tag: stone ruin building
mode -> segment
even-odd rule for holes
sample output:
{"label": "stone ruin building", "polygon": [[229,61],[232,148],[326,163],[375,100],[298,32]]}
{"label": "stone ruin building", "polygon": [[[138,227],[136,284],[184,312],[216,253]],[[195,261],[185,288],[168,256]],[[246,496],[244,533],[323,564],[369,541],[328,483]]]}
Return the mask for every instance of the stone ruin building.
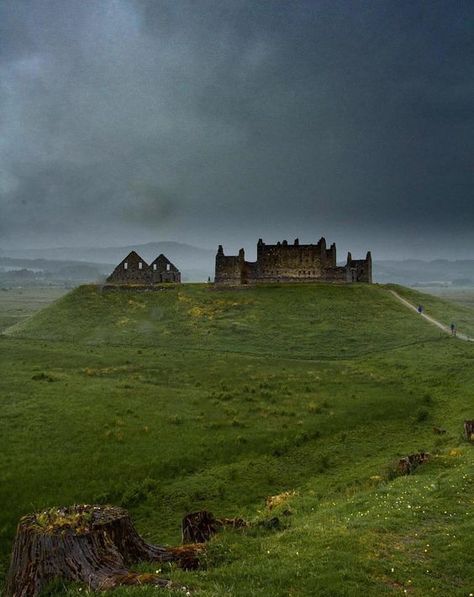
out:
{"label": "stone ruin building", "polygon": [[133,250],[125,258],[114,270],[111,275],[107,278],[107,283],[122,285],[152,285],[164,283],[181,283],[181,275],[178,269],[161,253],[149,266],[146,261]]}
{"label": "stone ruin building", "polygon": [[215,267],[215,284],[237,285],[264,282],[302,282],[319,281],[351,283],[356,282],[372,283],[372,264],[371,253],[368,252],[365,259],[357,260],[352,259],[351,253],[348,253],[345,265],[338,266],[336,262],[336,247],[335,242],[327,249],[325,238],[321,238],[317,244],[300,244],[297,238],[292,245],[285,240],[274,245],[267,245],[260,238],[257,245],[257,262],[249,262],[245,260],[244,249],[240,249],[238,256],[226,256],[220,244],[217,252]]}

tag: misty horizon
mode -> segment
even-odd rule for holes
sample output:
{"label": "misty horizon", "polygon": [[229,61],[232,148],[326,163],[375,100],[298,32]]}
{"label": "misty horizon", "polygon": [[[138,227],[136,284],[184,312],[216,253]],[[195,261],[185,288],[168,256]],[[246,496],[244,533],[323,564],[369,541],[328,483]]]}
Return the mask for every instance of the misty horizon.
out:
{"label": "misty horizon", "polygon": [[[132,250],[144,251],[146,247],[151,247],[155,245],[167,245],[206,252],[214,256],[217,251],[217,246],[213,247],[170,240],[157,240],[145,242],[116,244],[74,245],[29,246],[13,245],[0,247],[0,258],[14,258],[33,251],[38,251],[37,259],[45,259],[45,254],[49,252],[79,250],[91,251],[98,250],[116,251],[118,256],[126,256],[126,252]],[[375,258],[375,262],[392,262],[417,261],[429,263],[438,261],[455,262],[474,262],[474,255],[463,257],[449,257],[441,255],[430,255],[424,258],[418,255],[398,256],[390,256],[387,252]],[[246,257],[255,260],[257,253],[256,241],[253,245],[223,244],[225,255],[237,254],[240,249],[244,248]],[[373,250],[369,249],[365,252],[355,253],[349,249],[345,252],[339,249],[336,244],[338,263],[344,263],[348,252],[353,253],[353,257],[365,257],[366,252],[370,250],[374,259]],[[273,240],[263,239],[266,244],[275,244],[280,241],[287,240],[291,245],[294,239],[280,239]],[[307,242],[303,239],[299,239],[302,244],[312,244],[316,245],[319,239],[311,239]],[[82,256],[79,252],[76,261],[89,261],[90,257]],[[107,263],[107,260],[97,260],[97,262]],[[64,261],[71,261],[70,256]],[[152,249],[149,258],[154,254]],[[109,259],[110,264],[115,262]],[[33,256],[26,258],[32,260]]]}

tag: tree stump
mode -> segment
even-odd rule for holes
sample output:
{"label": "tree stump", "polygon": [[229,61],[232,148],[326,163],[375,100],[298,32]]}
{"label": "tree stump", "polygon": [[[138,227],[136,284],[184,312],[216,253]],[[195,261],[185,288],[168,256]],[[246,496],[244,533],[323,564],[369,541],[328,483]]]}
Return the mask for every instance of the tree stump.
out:
{"label": "tree stump", "polygon": [[129,571],[127,566],[141,560],[167,562],[175,561],[186,568],[195,567],[202,546],[184,546],[180,548],[169,548],[147,544],[137,532],[127,511],[119,507],[107,506],[76,505],[68,508],[53,509],[23,517],[18,525],[4,597],[36,597],[49,582],[56,578],[85,583],[91,590],[106,590],[122,585],[136,585],[149,584],[161,587],[174,588],[174,583],[155,574],[141,574]]}
{"label": "tree stump", "polygon": [[464,423],[464,430],[466,439],[471,442],[474,442],[474,420],[465,420]]}
{"label": "tree stump", "polygon": [[204,543],[209,540],[212,536],[216,534],[220,526],[215,516],[209,511],[191,512],[185,516],[182,521],[182,539],[183,543]]}
{"label": "tree stump", "polygon": [[216,518],[211,512],[203,510],[191,513],[186,515],[182,521],[182,539],[183,543],[205,543],[222,528],[226,526],[234,528],[240,528],[248,526],[247,522],[240,518]]}
{"label": "tree stump", "polygon": [[412,473],[418,466],[426,462],[430,459],[430,454],[425,452],[418,453],[412,454],[400,459],[398,464],[397,469],[399,473],[408,475]]}

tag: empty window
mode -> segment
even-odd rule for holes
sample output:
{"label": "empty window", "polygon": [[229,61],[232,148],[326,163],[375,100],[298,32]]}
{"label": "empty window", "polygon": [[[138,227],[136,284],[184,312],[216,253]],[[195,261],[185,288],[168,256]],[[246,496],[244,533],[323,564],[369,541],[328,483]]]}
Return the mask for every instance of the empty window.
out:
{"label": "empty window", "polygon": [[138,267],[140,271],[141,270],[143,266],[143,263],[141,261],[138,263]]}
{"label": "empty window", "polygon": [[166,270],[169,271],[170,271],[170,266],[169,262],[166,266]]}
{"label": "empty window", "polygon": [[123,266],[124,264],[124,269],[127,270],[128,268],[128,263],[126,262],[124,262]]}
{"label": "empty window", "polygon": [[157,265],[155,262],[153,265],[153,270],[156,271],[157,269]]}

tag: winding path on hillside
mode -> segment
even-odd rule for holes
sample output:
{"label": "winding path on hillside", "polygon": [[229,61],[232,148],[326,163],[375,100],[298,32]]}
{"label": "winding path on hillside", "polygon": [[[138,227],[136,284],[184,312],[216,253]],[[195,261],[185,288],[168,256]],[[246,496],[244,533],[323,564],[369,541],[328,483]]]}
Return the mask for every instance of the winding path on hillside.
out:
{"label": "winding path on hillside", "polygon": [[[420,316],[439,328],[447,334],[451,335],[451,331],[450,327],[444,324],[430,316],[424,313],[419,314],[417,307],[412,304],[407,300],[393,290],[388,291],[398,300],[408,308],[412,310]],[[456,336],[458,339],[470,342],[474,342],[474,339],[464,334],[460,333],[456,333]]]}

